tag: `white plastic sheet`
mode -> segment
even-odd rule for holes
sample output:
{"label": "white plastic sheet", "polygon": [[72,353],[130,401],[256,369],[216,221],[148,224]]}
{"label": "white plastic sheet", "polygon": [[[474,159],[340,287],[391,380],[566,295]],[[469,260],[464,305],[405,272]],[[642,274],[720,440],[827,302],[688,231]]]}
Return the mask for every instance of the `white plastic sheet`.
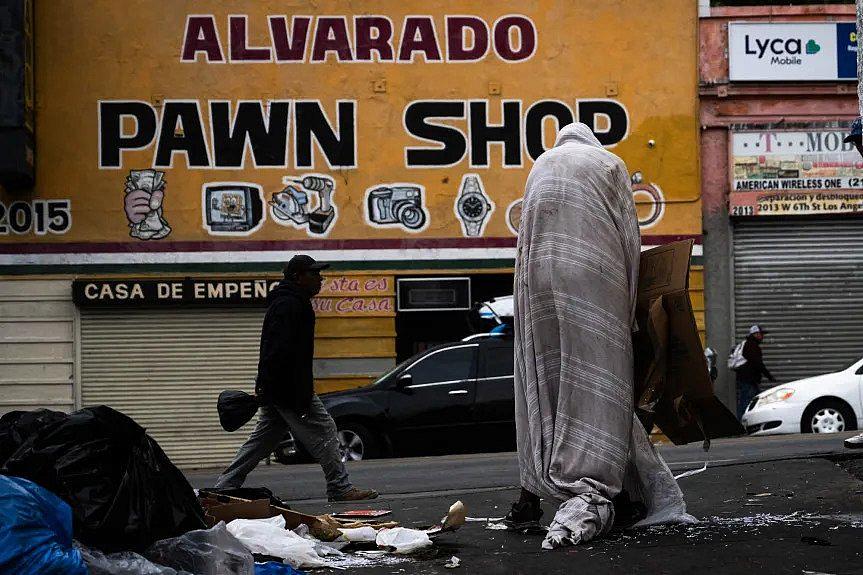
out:
{"label": "white plastic sheet", "polygon": [[230,522],[227,526],[228,531],[238,539],[253,553],[263,554],[281,558],[295,568],[299,569],[330,566],[327,562],[321,559],[312,540],[308,540],[293,532],[285,529],[285,518],[280,515],[267,519],[237,519]]}
{"label": "white plastic sheet", "polygon": [[365,542],[375,542],[377,537],[377,532],[374,528],[367,526],[363,527],[357,528],[341,528],[340,531],[347,541],[356,543]]}
{"label": "white plastic sheet", "polygon": [[376,539],[376,543],[379,547],[387,549],[392,549],[395,554],[409,554],[415,552],[424,548],[432,546],[432,542],[427,533],[423,531],[406,528],[399,527],[391,529],[383,529],[378,532]]}

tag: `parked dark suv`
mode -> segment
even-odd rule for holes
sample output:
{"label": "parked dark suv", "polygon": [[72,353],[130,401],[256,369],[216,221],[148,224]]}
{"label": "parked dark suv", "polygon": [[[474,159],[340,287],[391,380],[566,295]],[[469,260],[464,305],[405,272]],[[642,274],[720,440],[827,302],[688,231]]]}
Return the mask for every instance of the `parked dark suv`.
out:
{"label": "parked dark suv", "polygon": [[[431,348],[408,359],[367,387],[321,395],[321,399],[338,425],[344,460],[355,460],[396,455],[437,454],[513,448],[515,444],[513,382],[513,339],[508,336],[481,335]],[[277,460],[284,462],[310,460],[300,445],[296,447],[288,437],[274,454]]]}

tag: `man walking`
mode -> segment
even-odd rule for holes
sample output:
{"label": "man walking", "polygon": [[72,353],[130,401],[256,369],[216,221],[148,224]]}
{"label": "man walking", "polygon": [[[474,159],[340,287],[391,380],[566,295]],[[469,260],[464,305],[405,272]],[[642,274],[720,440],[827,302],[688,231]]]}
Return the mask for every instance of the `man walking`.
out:
{"label": "man walking", "polygon": [[352,486],[340,452],[335,423],[314,391],[313,368],[315,315],[310,300],[320,292],[324,280],[319,272],[330,265],[317,262],[308,255],[297,255],[290,260],[284,270],[284,279],[267,297],[268,306],[262,329],[256,391],[261,406],[259,421],[249,438],[239,450],[234,460],[217,480],[216,487],[241,487],[248,473],[280,443],[288,429],[321,465],[327,481],[327,494],[330,501],[355,501],[377,498],[377,491],[359,489]]}
{"label": "man walking", "polygon": [[757,325],[752,325],[749,330],[749,334],[743,345],[742,355],[745,362],[736,369],[737,398],[738,402],[737,406],[738,418],[741,418],[751,400],[760,392],[760,384],[762,380],[762,375],[767,377],[772,383],[777,381],[766,367],[763,361],[763,355],[761,347],[761,343],[768,332]]}

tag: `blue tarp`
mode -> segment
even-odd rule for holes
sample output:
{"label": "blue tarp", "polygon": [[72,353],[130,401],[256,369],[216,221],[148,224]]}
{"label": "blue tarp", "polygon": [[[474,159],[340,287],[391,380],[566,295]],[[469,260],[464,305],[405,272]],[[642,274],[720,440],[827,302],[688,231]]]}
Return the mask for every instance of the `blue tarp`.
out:
{"label": "blue tarp", "polygon": [[72,546],[72,513],[69,505],[49,491],[28,480],[0,474],[0,573],[13,573],[17,575],[88,575],[81,553]]}

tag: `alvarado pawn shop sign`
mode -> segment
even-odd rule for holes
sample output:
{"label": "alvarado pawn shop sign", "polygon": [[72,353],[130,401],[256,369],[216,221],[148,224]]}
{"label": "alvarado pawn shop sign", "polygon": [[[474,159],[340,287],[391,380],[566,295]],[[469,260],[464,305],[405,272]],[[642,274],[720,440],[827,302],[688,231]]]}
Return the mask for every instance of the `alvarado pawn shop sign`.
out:
{"label": "alvarado pawn shop sign", "polygon": [[84,12],[76,0],[35,3],[41,38],[55,38],[76,30],[76,41],[58,52],[50,42],[38,43],[40,116],[36,137],[47,153],[37,165],[36,188],[25,198],[0,189],[0,267],[39,265],[165,265],[248,266],[281,263],[293,253],[308,252],[321,260],[407,266],[416,261],[510,261],[514,256],[524,183],[535,159],[553,144],[559,128],[576,121],[590,125],[600,141],[626,161],[643,234],[658,237],[700,235],[696,63],[697,5],[691,1],[654,0],[647,14],[639,0],[435,3],[412,0],[385,0],[362,6],[330,0],[236,2],[225,0],[165,3],[92,0]]}
{"label": "alvarado pawn shop sign", "polygon": [[798,215],[816,215],[863,212],[863,162],[851,143],[843,143],[847,128],[810,126],[805,129],[777,131],[765,130],[740,131],[732,133],[733,175],[729,202],[731,216]]}
{"label": "alvarado pawn shop sign", "polygon": [[731,81],[815,81],[856,80],[856,62],[857,44],[855,22],[825,23],[755,23],[733,22],[729,24],[729,76]]}

